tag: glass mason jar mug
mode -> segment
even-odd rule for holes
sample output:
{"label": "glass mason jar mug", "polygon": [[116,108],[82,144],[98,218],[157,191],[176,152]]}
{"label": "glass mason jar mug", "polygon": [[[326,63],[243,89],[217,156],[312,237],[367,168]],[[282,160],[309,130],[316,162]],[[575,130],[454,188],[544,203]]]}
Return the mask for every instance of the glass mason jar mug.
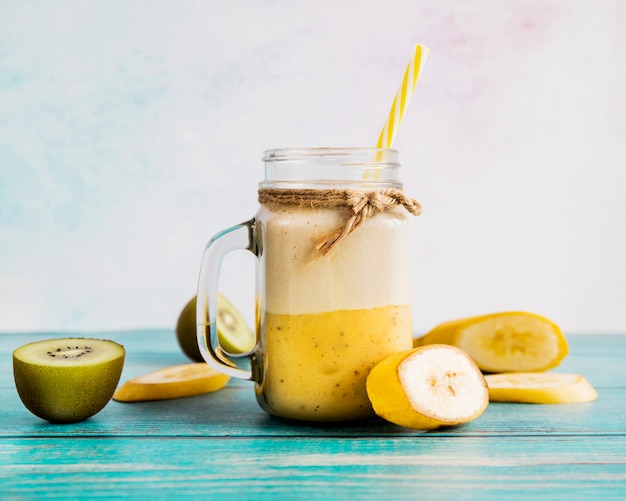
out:
{"label": "glass mason jar mug", "polygon": [[[254,381],[257,400],[262,409],[272,415],[291,420],[317,422],[360,420],[375,417],[366,392],[366,377],[373,366],[390,354],[412,348],[411,268],[411,228],[409,214],[419,215],[420,205],[404,195],[398,177],[398,151],[386,149],[315,148],[267,150],[264,155],[265,179],[259,185],[260,208],[253,219],[220,232],[207,244],[201,266],[197,300],[198,344],[204,359],[217,370],[232,376]],[[256,345],[250,353],[236,355],[228,353],[219,346],[216,319],[219,273],[223,257],[234,249],[246,249],[256,255]]]}

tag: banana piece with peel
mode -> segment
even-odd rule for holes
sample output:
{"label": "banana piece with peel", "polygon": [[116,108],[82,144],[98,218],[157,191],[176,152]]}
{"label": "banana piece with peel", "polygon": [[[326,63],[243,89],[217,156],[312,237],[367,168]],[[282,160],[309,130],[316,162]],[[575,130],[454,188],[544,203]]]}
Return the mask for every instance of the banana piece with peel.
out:
{"label": "banana piece with peel", "polygon": [[546,371],[559,365],[569,352],[568,343],[559,326],[545,317],[533,313],[513,311],[471,317],[442,323],[421,337],[414,339],[414,347],[438,343],[453,345],[467,352],[483,372],[493,373],[510,372],[533,372]]}
{"label": "banana piece with peel", "polygon": [[377,415],[397,425],[420,430],[434,429],[443,426],[450,426],[468,422],[480,416],[488,406],[489,402],[487,385],[483,375],[469,356],[461,350],[453,346],[437,344],[421,347],[391,355],[379,363],[370,371],[366,383],[367,394]]}
{"label": "banana piece with peel", "polygon": [[597,391],[582,375],[568,373],[533,372],[529,373],[507,373],[493,374],[485,376],[489,390],[490,402],[511,402],[545,404],[566,404],[591,402],[598,398]]}

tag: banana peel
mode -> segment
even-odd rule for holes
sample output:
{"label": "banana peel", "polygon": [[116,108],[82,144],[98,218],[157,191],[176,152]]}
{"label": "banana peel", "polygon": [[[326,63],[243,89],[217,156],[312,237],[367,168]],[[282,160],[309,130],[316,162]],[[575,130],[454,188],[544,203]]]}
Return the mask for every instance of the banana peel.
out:
{"label": "banana peel", "polygon": [[516,311],[511,311],[471,317],[442,323],[421,337],[414,339],[414,347],[432,344],[445,344],[455,346],[467,352],[483,372],[490,373],[515,372],[543,372],[558,366],[569,352],[568,343],[559,326],[547,318],[533,313]]}

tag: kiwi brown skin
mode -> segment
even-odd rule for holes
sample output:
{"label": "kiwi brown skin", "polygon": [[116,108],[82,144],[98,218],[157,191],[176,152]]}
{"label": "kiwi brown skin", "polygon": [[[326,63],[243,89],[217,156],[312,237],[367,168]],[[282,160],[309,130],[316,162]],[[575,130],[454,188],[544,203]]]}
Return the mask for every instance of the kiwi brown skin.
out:
{"label": "kiwi brown skin", "polygon": [[190,359],[197,362],[205,362],[199,349],[196,336],[196,309],[197,299],[195,295],[184,307],[179,316],[176,327],[176,336],[180,347],[184,354]]}
{"label": "kiwi brown skin", "polygon": [[19,396],[27,409],[37,416],[53,423],[73,423],[82,421],[94,415],[104,408],[111,399],[119,381],[124,364],[125,352],[123,346],[112,341],[83,338],[64,338],[34,342],[23,346],[13,351],[13,367],[15,384]]}

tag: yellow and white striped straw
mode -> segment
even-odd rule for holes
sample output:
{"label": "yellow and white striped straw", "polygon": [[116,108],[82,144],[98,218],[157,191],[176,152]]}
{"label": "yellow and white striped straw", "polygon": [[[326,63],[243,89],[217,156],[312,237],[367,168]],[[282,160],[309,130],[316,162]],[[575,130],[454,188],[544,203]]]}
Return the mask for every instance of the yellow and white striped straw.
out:
{"label": "yellow and white striped straw", "polygon": [[414,52],[405,71],[402,83],[395,96],[386,122],[380,134],[377,145],[378,148],[391,148],[394,139],[398,128],[403,118],[405,111],[418,83],[422,70],[426,62],[430,49],[417,44]]}

